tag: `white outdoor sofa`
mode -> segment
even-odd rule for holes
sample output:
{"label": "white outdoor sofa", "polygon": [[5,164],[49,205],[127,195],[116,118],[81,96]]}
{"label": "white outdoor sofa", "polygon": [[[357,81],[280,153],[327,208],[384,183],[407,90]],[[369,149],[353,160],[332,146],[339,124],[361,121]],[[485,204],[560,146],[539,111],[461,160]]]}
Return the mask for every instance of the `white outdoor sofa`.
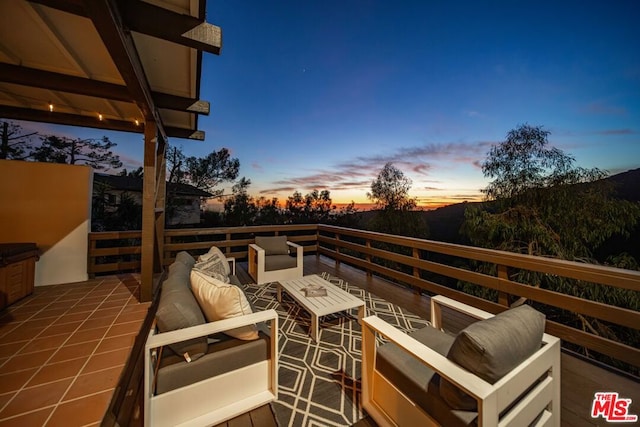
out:
{"label": "white outdoor sofa", "polygon": [[[544,316],[526,305],[495,315],[442,296],[436,296],[431,299],[431,325],[406,335],[374,315],[363,319],[362,406],[380,426],[476,425],[481,426],[560,426],[560,340],[544,332]],[[441,310],[444,306],[481,320],[469,326],[455,336],[442,331]]]}
{"label": "white outdoor sofa", "polygon": [[[195,261],[190,255],[182,251],[170,267],[168,276],[163,282],[155,321],[146,341],[145,352],[144,405],[145,409],[144,426],[206,426],[218,424],[277,399],[278,379],[278,316],[275,310],[260,311],[215,321],[207,321],[192,290],[193,284],[189,280]],[[257,329],[257,338],[249,340],[236,338],[244,328]],[[243,288],[232,272],[228,277],[232,285]]]}

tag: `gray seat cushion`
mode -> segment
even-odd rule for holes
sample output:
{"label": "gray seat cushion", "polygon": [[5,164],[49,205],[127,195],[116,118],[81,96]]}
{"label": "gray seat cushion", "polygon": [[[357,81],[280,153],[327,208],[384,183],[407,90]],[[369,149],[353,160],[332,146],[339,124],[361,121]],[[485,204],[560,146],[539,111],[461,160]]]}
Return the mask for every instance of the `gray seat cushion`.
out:
{"label": "gray seat cushion", "polygon": [[[439,389],[439,376],[431,369],[423,364],[393,343],[386,343],[378,348],[378,355],[376,359],[376,369],[407,396],[442,425],[449,426],[472,425],[477,416],[477,412],[471,411],[452,411],[440,396]],[[428,326],[408,334],[413,338],[429,347],[443,356],[447,354],[455,338],[430,326]]]}
{"label": "gray seat cushion", "polygon": [[293,268],[297,267],[297,258],[287,255],[271,255],[269,256],[265,256],[265,271],[272,271]]}
{"label": "gray seat cushion", "polygon": [[287,255],[289,251],[287,243],[287,236],[255,236],[255,244],[261,248],[265,251],[265,256],[274,255]]}
{"label": "gray seat cushion", "polygon": [[[492,384],[501,378],[530,356],[541,347],[545,323],[545,316],[528,305],[524,305],[508,310],[488,319],[473,323],[458,334],[447,355],[450,360],[488,382]],[[453,408],[467,410],[477,410],[477,401],[447,381],[442,380],[440,387],[440,392],[442,396]]]}
{"label": "gray seat cushion", "polygon": [[217,341],[208,345],[206,354],[195,361],[188,363],[183,359],[172,354],[163,354],[157,376],[156,393],[161,394],[175,389],[190,384],[266,360],[270,359],[270,339],[268,335],[261,331],[257,340],[249,341],[240,340],[220,334]]}

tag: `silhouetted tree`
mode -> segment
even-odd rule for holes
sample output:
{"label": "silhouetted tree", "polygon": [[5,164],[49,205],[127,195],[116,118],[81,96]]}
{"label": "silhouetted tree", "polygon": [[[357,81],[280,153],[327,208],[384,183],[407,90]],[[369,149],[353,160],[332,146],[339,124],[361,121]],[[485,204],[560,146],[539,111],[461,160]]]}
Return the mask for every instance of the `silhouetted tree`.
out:
{"label": "silhouetted tree", "polygon": [[331,211],[336,207],[332,205],[332,201],[329,190],[314,190],[303,197],[301,193],[296,191],[293,195],[288,197],[286,204],[286,212],[289,222],[296,223],[324,223],[328,221]]}
{"label": "silhouetted tree", "polygon": [[232,196],[225,200],[224,205],[224,216],[226,225],[231,226],[245,226],[254,224],[257,215],[258,209],[252,198],[248,193],[248,188],[251,183],[250,180],[243,177],[232,187]]}
{"label": "silhouetted tree", "polygon": [[397,168],[391,163],[386,163],[385,165],[371,185],[371,192],[367,193],[367,197],[375,203],[379,209],[388,210],[410,210],[416,208],[416,202],[415,198],[410,197],[409,193],[412,183],[411,179],[407,177]]}
{"label": "silhouetted tree", "polygon": [[192,156],[185,159],[184,179],[191,185],[202,190],[210,192],[215,196],[219,196],[223,194],[223,189],[216,190],[215,187],[221,183],[234,181],[238,176],[240,164],[238,158],[231,158],[230,154],[227,148],[223,148],[218,151],[214,151],[205,157],[200,158]]}
{"label": "silhouetted tree", "polygon": [[484,175],[493,179],[483,191],[492,204],[479,209],[468,208],[463,229],[474,244],[533,255],[558,257],[564,259],[593,262],[592,252],[607,239],[615,234],[628,234],[640,219],[640,208],[638,204],[614,198],[611,183],[601,180],[608,174],[596,168],[588,169],[574,166],[575,159],[558,148],[549,147],[548,132],[539,127],[522,125],[507,134],[507,139],[491,149],[482,167]]}
{"label": "silhouetted tree", "polygon": [[367,227],[373,230],[386,233],[413,237],[426,238],[428,234],[427,225],[422,212],[413,211],[417,205],[416,199],[409,196],[412,183],[411,179],[407,177],[391,163],[387,163],[379,173],[377,177],[372,183],[370,192],[366,196],[375,203],[379,210]]}
{"label": "silhouetted tree", "polygon": [[270,199],[266,199],[265,197],[261,197],[254,201],[259,212],[255,221],[255,225],[270,225],[281,224],[285,222],[285,218],[281,209],[278,198],[274,197]]}
{"label": "silhouetted tree", "polygon": [[186,158],[182,152],[181,148],[173,146],[168,146],[166,155],[167,175],[167,182],[172,183],[186,183],[185,177],[186,173],[185,168],[185,160]]}
{"label": "silhouetted tree", "polygon": [[118,144],[110,141],[108,137],[104,136],[101,140],[60,137],[53,135],[42,137],[42,144],[31,153],[34,160],[42,162],[61,163],[83,165],[87,165],[97,170],[102,170],[117,169],[123,166],[118,155],[110,150]]}
{"label": "silhouetted tree", "polygon": [[118,175],[122,176],[126,176],[134,178],[142,179],[144,174],[144,170],[143,167],[137,167],[139,168],[129,171],[127,171],[125,167],[122,170]]}
{"label": "silhouetted tree", "polygon": [[33,148],[32,137],[36,136],[37,132],[26,133],[20,125],[7,121],[2,121],[0,124],[0,159],[7,159],[24,160],[28,158]]}

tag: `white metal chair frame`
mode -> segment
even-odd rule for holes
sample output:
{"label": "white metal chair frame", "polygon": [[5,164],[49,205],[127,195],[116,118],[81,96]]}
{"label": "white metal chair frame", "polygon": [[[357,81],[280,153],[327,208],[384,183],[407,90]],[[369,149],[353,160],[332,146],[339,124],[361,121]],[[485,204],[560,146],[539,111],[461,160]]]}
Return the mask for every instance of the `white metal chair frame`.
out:
{"label": "white metal chair frame", "polygon": [[[158,334],[152,329],[145,345],[145,426],[194,426],[215,425],[249,411],[277,399],[278,383],[278,316],[275,310],[271,309],[246,315],[173,331]],[[270,359],[164,393],[157,395],[153,395],[154,367],[153,359],[158,348],[181,341],[214,334],[243,326],[255,324],[260,322],[269,322],[271,338]]]}
{"label": "white metal chair frame", "polygon": [[303,277],[303,247],[297,244],[287,241],[290,250],[295,250],[296,258],[296,266],[291,268],[267,271],[265,269],[265,250],[255,244],[249,244],[248,252],[249,258],[248,266],[250,275],[254,280],[256,284],[260,284],[269,283],[281,280],[287,280],[299,278]]}
{"label": "white metal chair frame", "polygon": [[[439,425],[434,419],[405,395],[392,383],[376,370],[376,335],[382,336],[405,350],[411,355],[476,399],[478,403],[477,426],[515,426],[528,425],[537,419],[536,425],[560,426],[560,339],[543,333],[543,346],[531,356],[494,384],[490,384],[375,316],[363,318],[362,406],[380,426]],[[447,307],[467,314],[477,319],[486,319],[494,315],[443,296],[431,297],[431,323],[434,328],[442,329],[441,306]],[[532,384],[537,384],[531,390],[519,398]],[[500,418],[499,415],[513,404],[512,408]],[[536,383],[545,373],[549,374],[540,382]]]}

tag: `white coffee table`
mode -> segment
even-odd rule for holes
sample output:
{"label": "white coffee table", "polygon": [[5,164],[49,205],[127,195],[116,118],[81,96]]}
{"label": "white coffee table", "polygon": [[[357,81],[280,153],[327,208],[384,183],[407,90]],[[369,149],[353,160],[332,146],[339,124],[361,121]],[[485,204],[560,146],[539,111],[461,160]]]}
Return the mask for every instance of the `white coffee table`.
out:
{"label": "white coffee table", "polygon": [[[355,308],[358,308],[358,322],[360,323],[364,316],[365,302],[316,275],[309,275],[301,278],[277,282],[277,299],[281,303],[282,295],[282,290],[284,290],[301,306],[311,314],[311,325],[310,334],[312,339],[317,342],[318,336],[319,318],[326,315]],[[324,286],[327,291],[327,295],[318,297],[307,297],[302,289],[310,285],[319,285]]]}

